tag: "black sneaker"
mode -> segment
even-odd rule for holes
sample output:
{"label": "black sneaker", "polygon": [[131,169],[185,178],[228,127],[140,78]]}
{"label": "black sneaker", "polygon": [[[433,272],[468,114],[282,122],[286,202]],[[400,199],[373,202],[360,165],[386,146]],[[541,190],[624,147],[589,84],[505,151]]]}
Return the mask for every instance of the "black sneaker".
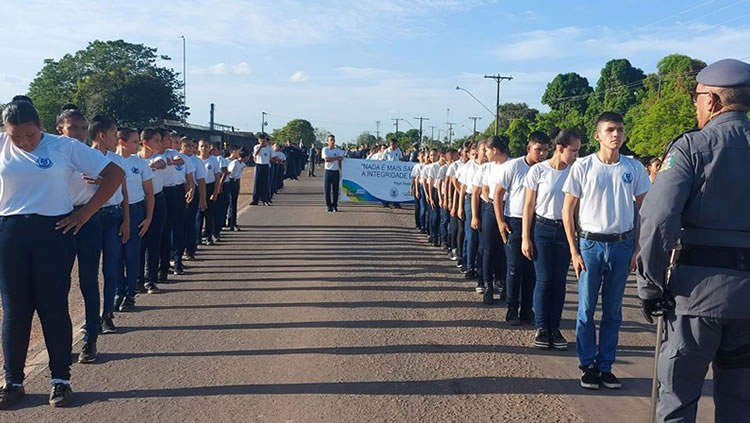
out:
{"label": "black sneaker", "polygon": [[465,278],[468,279],[475,279],[477,278],[477,274],[476,271],[472,270],[470,270],[465,273]]}
{"label": "black sneaker", "polygon": [[177,266],[173,272],[173,275],[183,275],[184,273],[184,268],[181,266]]}
{"label": "black sneaker", "polygon": [[149,294],[155,294],[160,292],[160,290],[155,283],[150,283],[145,286],[146,288],[146,292]]}
{"label": "black sneaker", "polygon": [[116,310],[118,310],[123,302],[124,301],[124,297],[119,295],[115,297],[114,308]]}
{"label": "black sneaker", "polygon": [[111,315],[106,317],[102,318],[100,325],[100,333],[103,334],[107,334],[116,333],[117,330],[113,322],[113,318]]}
{"label": "black sneaker", "polygon": [[496,282],[494,286],[498,287],[499,295],[499,299],[500,301],[504,301],[507,299],[505,286],[504,282]]}
{"label": "black sneaker", "polygon": [[524,311],[522,310],[520,314],[520,319],[522,324],[526,324],[531,325],[535,324],[535,315],[533,311]]}
{"label": "black sneaker", "polygon": [[63,407],[67,405],[72,401],[73,397],[73,392],[69,384],[61,383],[55,383],[52,388],[49,400],[49,404],[54,407]]}
{"label": "black sneaker", "polygon": [[[456,262],[456,267],[458,268],[462,268],[463,264],[462,266],[462,263],[458,262],[457,264]],[[458,256],[457,259],[458,261]]]}
{"label": "black sneaker", "polygon": [[130,312],[134,309],[135,305],[135,298],[133,297],[126,297],[120,306],[119,309],[120,312]]}
{"label": "black sneaker", "polygon": [[158,275],[158,282],[163,283],[167,283],[168,281],[168,273],[165,271],[160,271]]}
{"label": "black sneaker", "polygon": [[559,329],[552,329],[550,332],[550,343],[552,348],[558,350],[568,350],[568,342],[563,336]]}
{"label": "black sneaker", "polygon": [[475,288],[475,292],[480,294],[484,294],[486,290],[485,287],[484,283],[478,280],[477,285]]}
{"label": "black sneaker", "polygon": [[506,314],[506,322],[510,324],[510,325],[517,326],[521,324],[518,314],[518,313],[517,309],[511,308],[509,308]]}
{"label": "black sneaker", "polygon": [[622,388],[622,384],[616,377],[613,373],[609,372],[599,372],[599,378],[602,385],[609,389],[618,389]]}
{"label": "black sneaker", "polygon": [[600,379],[598,370],[592,365],[582,369],[582,374],[580,380],[580,386],[586,389],[590,389],[595,390],[600,388]]}
{"label": "black sneaker", "polygon": [[78,363],[84,364],[91,363],[95,361],[97,357],[97,350],[95,342],[86,342],[83,346],[79,355]]}
{"label": "black sneaker", "polygon": [[545,328],[537,328],[536,334],[534,342],[536,348],[545,350],[550,348],[550,335],[549,331]]}
{"label": "black sneaker", "polygon": [[487,305],[495,304],[494,303],[494,291],[492,287],[490,285],[485,291],[483,295],[483,303]]}
{"label": "black sneaker", "polygon": [[11,407],[16,403],[25,395],[25,391],[23,386],[18,386],[4,385],[0,390],[0,410],[7,409]]}

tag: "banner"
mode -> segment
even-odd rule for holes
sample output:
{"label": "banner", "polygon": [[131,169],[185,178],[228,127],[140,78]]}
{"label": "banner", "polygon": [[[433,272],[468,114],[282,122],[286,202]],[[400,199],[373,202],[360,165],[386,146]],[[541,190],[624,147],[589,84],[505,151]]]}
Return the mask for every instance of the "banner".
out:
{"label": "banner", "polygon": [[410,193],[412,167],[417,163],[412,162],[365,160],[348,158],[343,160],[342,179],[342,201],[361,202],[373,202],[406,203],[413,202],[413,198]]}

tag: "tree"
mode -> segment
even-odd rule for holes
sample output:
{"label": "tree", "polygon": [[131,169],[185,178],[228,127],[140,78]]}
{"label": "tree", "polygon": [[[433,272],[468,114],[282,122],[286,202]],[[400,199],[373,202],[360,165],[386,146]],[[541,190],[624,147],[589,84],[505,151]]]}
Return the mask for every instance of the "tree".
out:
{"label": "tree", "polygon": [[682,55],[673,54],[662,58],[657,65],[658,73],[649,75],[645,83],[643,92],[639,94],[638,103],[629,110],[625,117],[628,136],[628,147],[639,156],[662,155],[668,142],[686,130],[696,126],[695,109],[691,100],[691,95],[697,84],[693,76],[707,65],[701,61]]}
{"label": "tree", "polygon": [[301,140],[305,146],[311,146],[316,140],[315,131],[309,121],[302,119],[296,119],[289,122],[283,128],[274,130],[271,135],[272,139],[277,143],[284,143],[288,140],[292,142],[296,146]]}
{"label": "tree", "polygon": [[363,145],[372,146],[378,143],[376,137],[368,132],[363,132],[356,138],[355,143],[357,145]]}
{"label": "tree", "polygon": [[513,120],[504,134],[508,136],[510,141],[509,146],[510,152],[512,157],[518,157],[523,156],[526,152],[526,147],[528,144],[528,137],[532,130],[532,121],[524,116]]}
{"label": "tree", "polygon": [[170,60],[165,56],[158,56],[156,49],[140,44],[128,43],[122,40],[112,41],[97,41],[90,42],[87,48],[64,56],[58,61],[48,59],[29,87],[29,94],[40,114],[46,130],[50,131],[54,129],[56,117],[64,103],[76,103],[85,115],[106,114],[117,120],[119,124],[136,127],[153,125],[164,119],[179,119],[183,113],[182,84],[176,72],[156,65],[158,59]]}
{"label": "tree", "polygon": [[326,129],[322,128],[314,128],[315,143],[319,145],[326,145],[328,136],[332,133]]}
{"label": "tree", "polygon": [[547,86],[541,100],[542,104],[548,105],[550,109],[555,111],[566,110],[576,110],[581,113],[585,113],[588,103],[588,98],[593,91],[587,79],[576,73],[570,72],[571,73],[558,74]]}
{"label": "tree", "polygon": [[[499,130],[501,132],[509,128],[510,124],[514,119],[523,118],[533,121],[539,112],[537,109],[531,108],[525,103],[505,103],[500,105],[499,110]],[[488,136],[494,135],[494,119],[487,129],[483,132],[483,136],[487,137]]]}

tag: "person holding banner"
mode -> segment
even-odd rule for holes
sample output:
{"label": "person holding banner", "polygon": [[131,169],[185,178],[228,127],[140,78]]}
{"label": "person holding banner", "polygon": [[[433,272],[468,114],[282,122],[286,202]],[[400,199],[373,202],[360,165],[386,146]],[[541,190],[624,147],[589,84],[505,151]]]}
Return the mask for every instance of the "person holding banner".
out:
{"label": "person holding banner", "polygon": [[324,188],[326,204],[328,212],[338,212],[338,205],[340,178],[340,173],[344,156],[344,152],[335,146],[335,136],[331,134],[327,139],[327,146],[322,149],[321,155],[325,163]]}
{"label": "person holding banner", "polygon": [[[389,141],[390,146],[381,153],[382,160],[389,161],[400,161],[404,158],[402,152],[399,147],[398,140],[393,136]],[[384,207],[390,207],[392,204],[394,208],[399,209],[401,208],[400,203],[383,203]]]}

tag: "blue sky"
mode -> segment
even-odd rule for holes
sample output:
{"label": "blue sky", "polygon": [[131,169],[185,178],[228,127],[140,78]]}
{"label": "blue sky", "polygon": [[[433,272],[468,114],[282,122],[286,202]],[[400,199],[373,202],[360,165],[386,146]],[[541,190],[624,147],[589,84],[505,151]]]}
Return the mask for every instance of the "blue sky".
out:
{"label": "blue sky", "polygon": [[545,111],[539,101],[547,84],[557,73],[574,71],[585,75],[593,86],[603,65],[608,59],[625,57],[646,72],[653,72],[658,59],[670,53],[686,54],[710,62],[726,57],[750,58],[750,0],[633,1],[607,2],[582,1],[384,0],[375,1],[303,0],[252,1],[248,0],[200,0],[105,2],[94,0],[70,0],[63,6],[59,0],[3,0],[3,41],[0,45],[0,99],[25,91],[45,58],[56,58],[82,48],[93,39],[122,39],[155,47],[174,60],[162,63],[182,71],[182,34],[187,38],[187,100],[193,123],[207,124],[210,103],[216,103],[216,121],[251,131],[259,130],[262,110],[268,112],[269,128],[278,128],[294,117],[309,119],[313,125],[334,132],[341,141],[351,140],[364,130],[375,132],[377,120],[381,121],[381,135],[393,129],[391,118],[405,118],[399,129],[419,125],[413,117],[424,116],[427,135],[431,124],[444,133],[448,117],[455,124],[456,137],[471,133],[469,116],[481,116],[481,129],[491,124],[492,116],[464,92],[454,90],[457,85],[467,88],[491,108],[494,102],[495,84],[483,78],[485,72],[512,75],[514,80],[503,83],[501,102],[524,102]]}

